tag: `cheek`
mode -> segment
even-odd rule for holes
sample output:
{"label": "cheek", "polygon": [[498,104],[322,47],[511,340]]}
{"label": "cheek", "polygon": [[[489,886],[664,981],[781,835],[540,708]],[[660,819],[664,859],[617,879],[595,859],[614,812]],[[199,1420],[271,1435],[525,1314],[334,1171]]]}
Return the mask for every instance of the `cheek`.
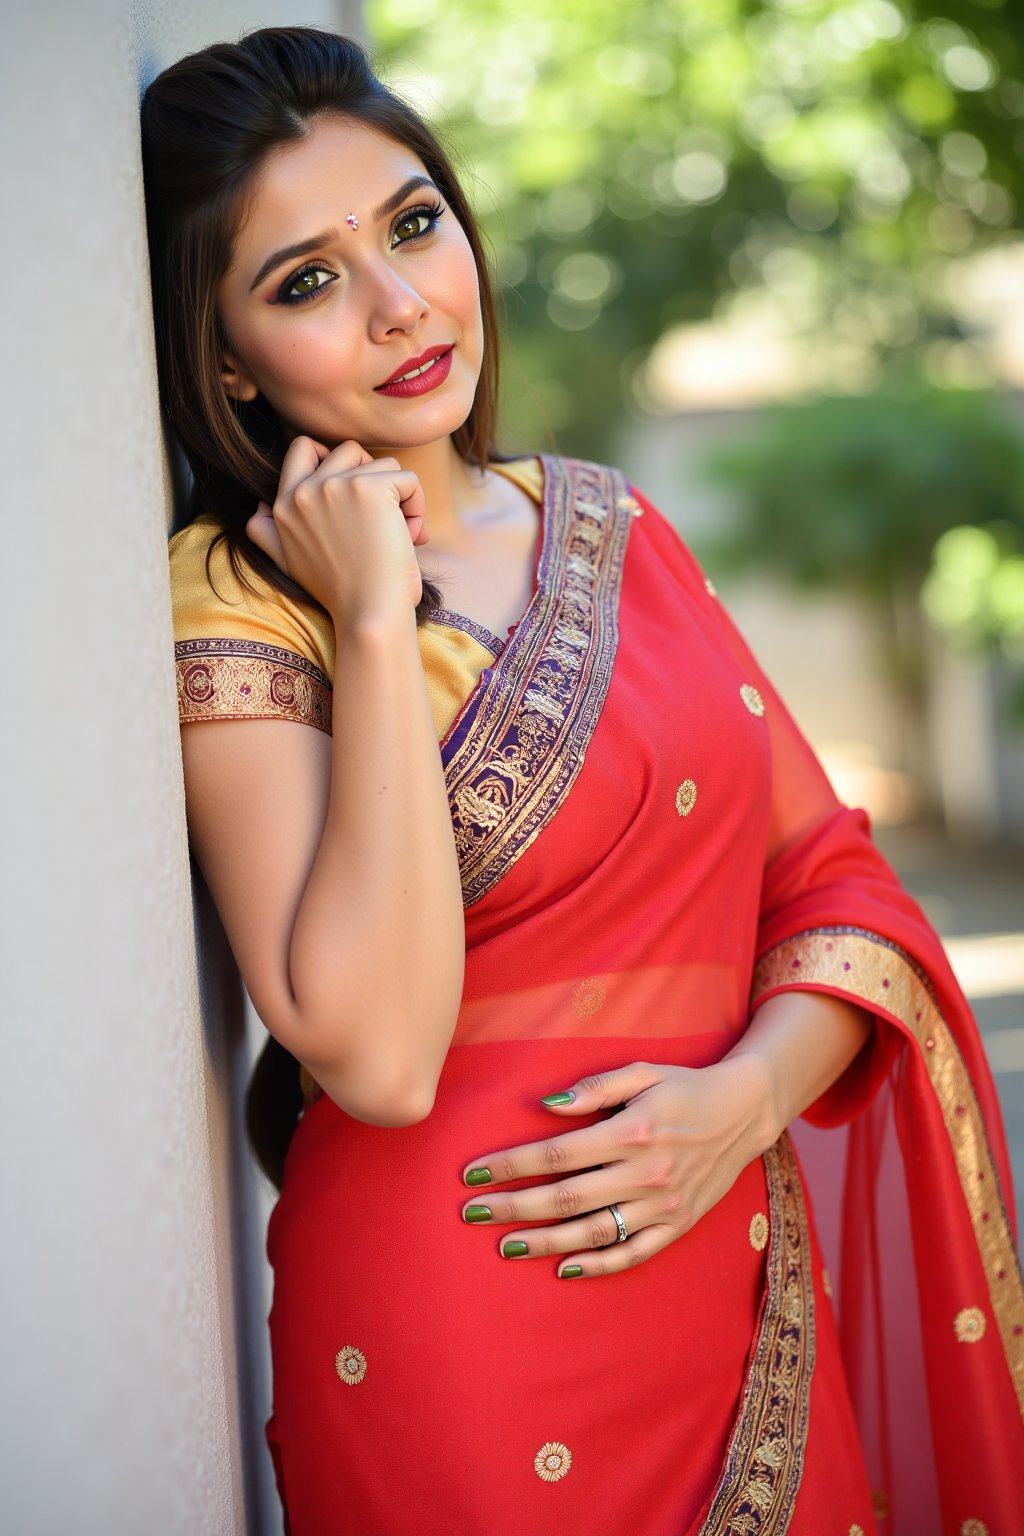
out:
{"label": "cheek", "polygon": [[257,339],[249,355],[258,376],[265,380],[268,390],[275,385],[290,392],[319,391],[329,383],[335,387],[344,380],[348,369],[354,365],[352,347],[339,340],[335,331],[323,325],[304,325],[301,318],[296,317],[296,322],[284,336],[277,328],[273,335]]}
{"label": "cheek", "polygon": [[459,260],[447,264],[444,275],[443,290],[438,296],[448,312],[459,319],[465,330],[470,333],[481,328],[481,317],[478,276],[471,249],[467,243]]}

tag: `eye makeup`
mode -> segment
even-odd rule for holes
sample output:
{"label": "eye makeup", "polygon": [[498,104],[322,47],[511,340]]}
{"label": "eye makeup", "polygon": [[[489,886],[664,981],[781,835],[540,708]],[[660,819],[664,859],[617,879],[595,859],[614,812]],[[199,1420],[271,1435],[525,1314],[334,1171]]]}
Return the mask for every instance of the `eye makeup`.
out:
{"label": "eye makeup", "polygon": [[[311,261],[299,268],[285,279],[278,291],[275,302],[288,307],[303,303],[314,297],[331,285],[338,274],[323,261]],[[405,224],[418,220],[426,220],[426,226],[414,234],[391,244],[393,249],[397,246],[414,243],[433,233],[446,209],[445,205],[439,201],[418,206],[402,212],[396,219],[392,227],[392,236]],[[297,282],[319,273],[326,273],[331,281],[320,283],[304,292],[295,293],[291,291]]]}

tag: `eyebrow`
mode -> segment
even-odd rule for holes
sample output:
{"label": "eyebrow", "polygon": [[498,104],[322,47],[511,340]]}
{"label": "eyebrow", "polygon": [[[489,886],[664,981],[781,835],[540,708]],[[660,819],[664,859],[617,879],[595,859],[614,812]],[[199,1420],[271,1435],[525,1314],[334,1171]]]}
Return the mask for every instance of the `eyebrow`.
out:
{"label": "eyebrow", "polygon": [[[319,234],[276,251],[264,262],[248,290],[253,291],[271,271],[283,263],[306,255],[338,238],[338,229],[333,227]],[[375,222],[379,222],[399,207],[412,192],[422,187],[428,187],[439,193],[435,184],[429,177],[419,174],[411,177],[380,205],[372,210],[372,216]]]}

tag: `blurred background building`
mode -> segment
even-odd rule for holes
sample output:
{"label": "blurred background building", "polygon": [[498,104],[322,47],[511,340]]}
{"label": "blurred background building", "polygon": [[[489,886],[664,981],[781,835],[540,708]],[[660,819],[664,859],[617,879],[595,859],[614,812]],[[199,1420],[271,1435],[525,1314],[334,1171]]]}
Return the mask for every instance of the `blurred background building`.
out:
{"label": "blurred background building", "polygon": [[200,880],[189,883],[164,547],[177,481],[157,409],[137,132],[138,95],[156,72],[181,54],[263,24],[302,22],[348,29],[372,43],[384,73],[454,143],[492,246],[506,309],[505,447],[613,460],[680,526],[847,799],[869,808],[881,843],[940,931],[980,1020],[1006,1114],[1019,1187],[1024,1173],[1024,16],[1011,0],[558,0],[318,0],[254,10],[242,0],[172,7],[155,0],[56,1],[5,16],[3,154],[12,230],[4,249],[8,363],[1,386],[8,476],[8,684],[5,975],[7,983],[4,1515],[19,1535],[281,1531],[261,1429],[269,1411],[264,1234],[272,1193],[253,1167],[241,1130],[240,1099],[260,1035]]}

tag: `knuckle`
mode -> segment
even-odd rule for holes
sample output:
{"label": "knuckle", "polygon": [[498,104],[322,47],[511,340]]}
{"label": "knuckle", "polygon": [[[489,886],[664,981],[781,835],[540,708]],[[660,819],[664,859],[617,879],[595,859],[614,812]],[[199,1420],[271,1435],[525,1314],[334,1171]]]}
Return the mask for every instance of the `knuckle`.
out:
{"label": "knuckle", "polygon": [[622,1139],[625,1145],[642,1148],[651,1145],[656,1135],[656,1129],[650,1119],[644,1116],[627,1119],[622,1127]]}
{"label": "knuckle", "polygon": [[504,1208],[501,1220],[511,1222],[516,1222],[520,1219],[514,1199],[507,1199],[504,1203]]}
{"label": "knuckle", "polygon": [[579,1079],[579,1087],[583,1092],[590,1093],[601,1094],[604,1090],[606,1086],[606,1077],[602,1074],[594,1074]]}
{"label": "knuckle", "polygon": [[630,1267],[635,1267],[644,1262],[647,1257],[646,1252],[640,1248],[635,1248],[628,1256]]}
{"label": "knuckle", "polygon": [[554,1204],[559,1216],[573,1216],[579,1211],[581,1204],[581,1197],[578,1191],[569,1186],[561,1185],[556,1187],[554,1198]]}
{"label": "knuckle", "polygon": [[530,1239],[530,1250],[538,1255],[543,1257],[550,1256],[558,1251],[556,1244],[545,1230]]}
{"label": "knuckle", "polygon": [[567,1160],[567,1155],[563,1147],[556,1142],[549,1142],[544,1149],[544,1161],[549,1170],[558,1172],[564,1170]]}
{"label": "knuckle", "polygon": [[662,1203],[664,1212],[668,1214],[675,1214],[683,1209],[683,1200],[680,1194],[676,1193],[666,1195]]}
{"label": "knuckle", "polygon": [[501,1159],[501,1181],[515,1180],[518,1176],[514,1158],[506,1156]]}
{"label": "knuckle", "polygon": [[590,1225],[587,1236],[587,1243],[594,1248],[599,1248],[604,1246],[611,1240],[604,1226],[599,1220],[594,1220]]}
{"label": "knuckle", "polygon": [[[291,495],[291,502],[295,510],[305,515],[311,514],[314,509],[314,491],[309,481],[304,481],[295,487]],[[275,503],[275,514],[277,508]]]}

